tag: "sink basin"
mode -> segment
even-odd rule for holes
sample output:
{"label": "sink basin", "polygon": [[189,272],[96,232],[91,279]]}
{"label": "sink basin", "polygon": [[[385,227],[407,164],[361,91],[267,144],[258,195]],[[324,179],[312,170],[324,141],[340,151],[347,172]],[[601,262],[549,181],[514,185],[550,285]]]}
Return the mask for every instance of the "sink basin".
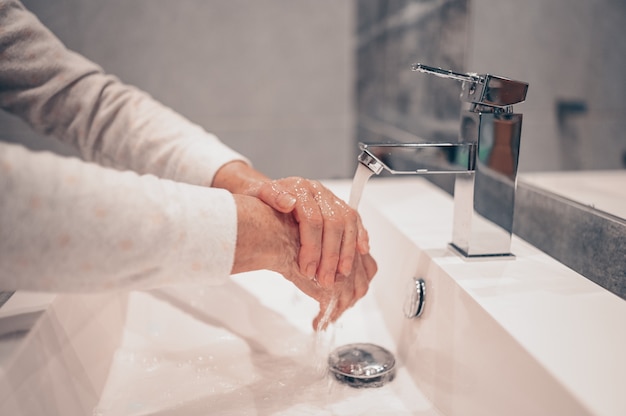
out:
{"label": "sink basin", "polygon": [[[240,274],[221,286],[171,287],[145,292],[42,296],[18,292],[0,310],[0,345],[4,345],[0,378],[0,414],[23,415],[199,415],[212,414],[431,415],[626,414],[626,397],[621,393],[626,383],[626,303],[518,239],[513,239],[514,260],[467,261],[446,248],[451,234],[452,199],[421,178],[385,179],[370,181],[360,208],[380,270],[367,295],[327,331],[318,335],[310,327],[317,305],[280,276],[268,271]],[[326,370],[328,355],[335,347],[351,343],[374,343],[395,353],[397,370],[395,379],[382,387],[357,389],[338,383]],[[408,285],[416,276],[426,281],[426,303],[421,317],[409,321],[402,313]],[[347,196],[350,185],[346,180],[326,183],[339,195]]]}

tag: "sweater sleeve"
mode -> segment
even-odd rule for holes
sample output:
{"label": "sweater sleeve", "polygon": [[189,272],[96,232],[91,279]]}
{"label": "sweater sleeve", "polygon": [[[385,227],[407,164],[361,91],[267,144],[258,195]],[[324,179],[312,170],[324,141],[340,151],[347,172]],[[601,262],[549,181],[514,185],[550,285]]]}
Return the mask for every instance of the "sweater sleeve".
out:
{"label": "sweater sleeve", "polygon": [[210,185],[217,170],[226,162],[244,158],[221,143],[217,138],[155,101],[146,94],[106,74],[95,64],[68,50],[18,0],[0,0],[0,107],[19,116],[40,132],[57,137],[79,148],[86,162],[45,153],[33,153],[19,146],[0,143],[0,290],[86,291],[113,288],[149,288],[177,282],[204,282],[223,279],[229,275],[234,259],[237,222],[235,201],[227,191],[196,185]]}
{"label": "sweater sleeve", "polygon": [[140,174],[152,174],[159,177],[191,184],[209,186],[217,170],[225,163],[234,160],[247,161],[244,157],[227,147],[216,137],[154,100],[146,93],[124,84],[114,77],[104,73],[100,67],[81,56],[70,51],[17,0],[0,0],[0,107],[19,116],[40,133],[54,136],[77,147],[84,159],[121,170],[132,170]]}
{"label": "sweater sleeve", "polygon": [[157,178],[152,175],[142,175],[105,168],[73,158],[65,158],[45,152],[32,152],[20,146],[0,142],[0,264],[0,290],[69,291],[86,291],[116,289],[148,289],[169,284],[218,282],[228,278],[233,265],[236,236],[236,208],[232,195],[224,190],[191,185]]}

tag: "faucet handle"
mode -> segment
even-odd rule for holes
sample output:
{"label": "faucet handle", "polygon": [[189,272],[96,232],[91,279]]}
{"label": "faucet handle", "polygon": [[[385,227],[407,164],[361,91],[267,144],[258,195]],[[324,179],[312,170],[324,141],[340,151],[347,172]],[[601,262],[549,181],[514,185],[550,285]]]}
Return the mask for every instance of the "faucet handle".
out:
{"label": "faucet handle", "polygon": [[524,101],[528,90],[528,83],[513,80],[498,76],[487,74],[481,75],[474,73],[461,73],[425,65],[420,63],[412,64],[412,70],[435,75],[440,77],[453,79],[463,82],[462,87],[461,100],[467,102],[493,107],[504,108]]}

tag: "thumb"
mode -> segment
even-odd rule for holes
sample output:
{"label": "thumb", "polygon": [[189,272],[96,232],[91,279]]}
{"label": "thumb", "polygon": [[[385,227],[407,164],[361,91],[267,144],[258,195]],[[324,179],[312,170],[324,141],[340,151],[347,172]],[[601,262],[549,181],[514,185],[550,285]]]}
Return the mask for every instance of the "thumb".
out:
{"label": "thumb", "polygon": [[284,190],[280,185],[275,182],[270,182],[262,185],[257,194],[257,197],[262,201],[277,211],[284,213],[290,213],[295,207],[297,200],[295,196],[289,192]]}

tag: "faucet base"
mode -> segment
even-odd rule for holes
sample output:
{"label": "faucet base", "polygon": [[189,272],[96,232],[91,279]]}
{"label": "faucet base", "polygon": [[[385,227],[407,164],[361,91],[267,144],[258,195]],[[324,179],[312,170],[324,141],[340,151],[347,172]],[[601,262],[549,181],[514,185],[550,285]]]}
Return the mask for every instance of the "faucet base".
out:
{"label": "faucet base", "polygon": [[496,259],[515,259],[516,256],[512,253],[507,253],[485,254],[470,254],[453,243],[449,243],[449,247],[457,254],[467,259],[491,259],[489,260]]}

